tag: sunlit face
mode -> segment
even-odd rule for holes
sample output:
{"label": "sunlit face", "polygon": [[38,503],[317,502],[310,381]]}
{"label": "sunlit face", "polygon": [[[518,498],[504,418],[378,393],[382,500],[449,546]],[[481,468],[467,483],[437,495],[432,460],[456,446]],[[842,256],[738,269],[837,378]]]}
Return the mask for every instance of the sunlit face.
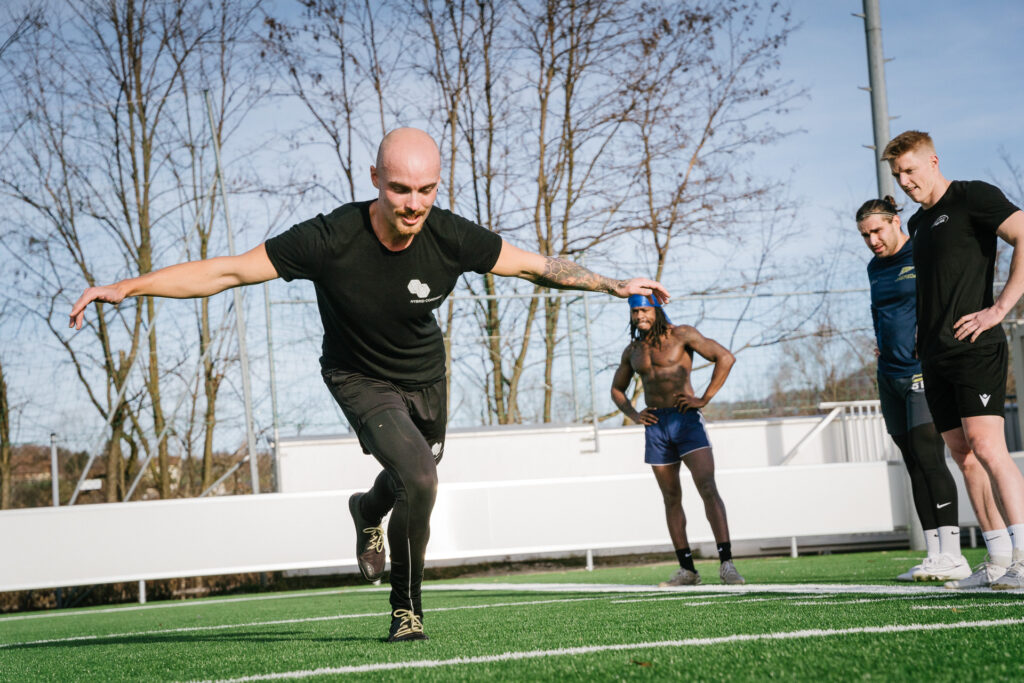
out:
{"label": "sunlit face", "polygon": [[634,326],[639,330],[643,332],[649,332],[654,323],[656,314],[654,307],[636,307],[631,309],[631,320]]}
{"label": "sunlit face", "polygon": [[866,245],[876,256],[883,257],[891,256],[898,252],[905,242],[905,236],[900,229],[901,224],[899,216],[890,216],[878,214],[873,214],[867,216],[856,225]]}
{"label": "sunlit face", "polygon": [[407,134],[405,139],[400,138],[389,146],[379,165],[370,167],[372,184],[379,190],[376,213],[394,237],[412,237],[420,232],[435,200],[440,180],[440,157],[432,141]]}
{"label": "sunlit face", "polygon": [[897,183],[912,200],[919,204],[929,204],[936,187],[941,179],[939,171],[937,156],[926,146],[921,146],[889,161],[892,174]]}

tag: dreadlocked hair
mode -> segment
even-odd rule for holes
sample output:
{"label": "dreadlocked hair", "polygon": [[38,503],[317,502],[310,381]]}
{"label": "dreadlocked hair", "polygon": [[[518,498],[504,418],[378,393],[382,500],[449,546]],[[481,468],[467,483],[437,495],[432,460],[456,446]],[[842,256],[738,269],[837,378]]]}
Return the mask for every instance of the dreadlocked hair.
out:
{"label": "dreadlocked hair", "polygon": [[887,195],[881,199],[871,199],[865,202],[856,212],[855,221],[858,223],[870,215],[879,215],[888,216],[888,221],[892,223],[892,217],[898,215],[900,208],[896,205],[895,200],[892,196]]}
{"label": "dreadlocked hair", "polygon": [[654,346],[659,347],[664,336],[668,331],[668,323],[664,311],[659,307],[654,307],[655,319],[649,331],[645,334],[638,329],[631,316],[630,319],[630,335],[632,341],[649,340]]}

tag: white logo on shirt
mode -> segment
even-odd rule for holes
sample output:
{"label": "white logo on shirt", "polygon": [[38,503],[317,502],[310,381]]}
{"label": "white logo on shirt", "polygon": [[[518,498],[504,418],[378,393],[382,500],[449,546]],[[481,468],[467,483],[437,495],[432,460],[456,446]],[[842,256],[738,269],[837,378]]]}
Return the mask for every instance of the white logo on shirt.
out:
{"label": "white logo on shirt", "polygon": [[987,407],[987,404],[990,399],[990,395],[988,394],[979,394],[979,397],[983,405]]}
{"label": "white logo on shirt", "polygon": [[931,228],[934,228],[949,220],[949,216],[944,214],[939,216],[931,226]]}
{"label": "white logo on shirt", "polygon": [[409,292],[418,298],[423,299],[429,295],[430,289],[428,285],[419,281],[418,279],[411,279],[407,286]]}

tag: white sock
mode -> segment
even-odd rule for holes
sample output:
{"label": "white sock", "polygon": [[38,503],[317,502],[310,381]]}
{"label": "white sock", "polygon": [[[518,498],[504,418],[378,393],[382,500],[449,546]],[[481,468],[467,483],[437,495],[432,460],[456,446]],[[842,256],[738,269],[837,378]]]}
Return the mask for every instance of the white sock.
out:
{"label": "white sock", "polygon": [[1011,537],[1007,529],[996,529],[982,533],[987,550],[992,562],[1000,566],[1009,566],[1013,548],[1011,541]]}
{"label": "white sock", "polygon": [[1024,524],[1011,524],[1013,525],[1008,525],[1007,530],[1011,538],[1012,546],[1013,549],[1024,549]]}
{"label": "white sock", "polygon": [[941,526],[938,528],[939,536],[940,553],[958,557],[961,555],[960,538],[960,530],[958,526]]}
{"label": "white sock", "polygon": [[940,552],[939,534],[938,529],[924,529],[924,534],[927,556],[932,557],[937,556]]}

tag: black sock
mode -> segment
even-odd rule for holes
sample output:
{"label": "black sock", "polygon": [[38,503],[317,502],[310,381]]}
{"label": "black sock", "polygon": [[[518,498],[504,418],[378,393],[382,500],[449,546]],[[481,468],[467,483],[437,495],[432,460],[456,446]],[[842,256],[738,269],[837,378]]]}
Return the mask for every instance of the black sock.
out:
{"label": "black sock", "polygon": [[691,550],[688,548],[678,549],[675,552],[681,568],[694,572],[696,572]]}
{"label": "black sock", "polygon": [[719,556],[720,561],[724,562],[728,561],[732,559],[731,542],[727,542],[721,543],[717,545],[717,549]]}

